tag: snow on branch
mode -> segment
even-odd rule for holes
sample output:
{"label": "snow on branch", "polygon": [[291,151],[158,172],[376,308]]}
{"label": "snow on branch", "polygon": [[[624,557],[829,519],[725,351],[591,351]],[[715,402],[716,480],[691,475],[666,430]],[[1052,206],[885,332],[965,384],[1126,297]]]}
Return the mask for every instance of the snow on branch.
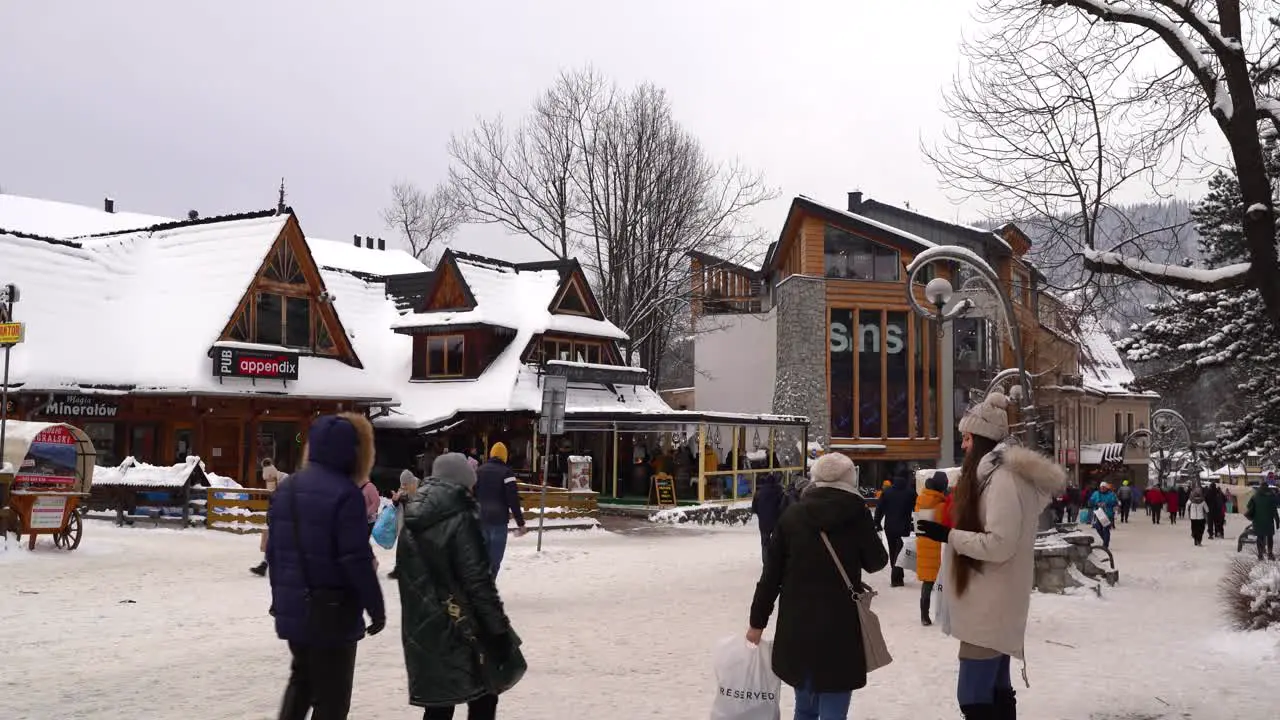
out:
{"label": "snow on branch", "polygon": [[1192,268],[1156,263],[1125,256],[1118,253],[1085,248],[1082,252],[1087,270],[1104,274],[1117,275],[1146,280],[1158,285],[1183,289],[1209,291],[1244,285],[1250,267],[1250,263],[1240,263],[1214,269]]}
{"label": "snow on branch", "polygon": [[[1167,17],[1138,8],[1131,2],[1119,0],[1041,0],[1041,5],[1047,7],[1072,7],[1106,22],[1112,22],[1144,28],[1159,36],[1196,78],[1216,110],[1226,113],[1223,120],[1230,120],[1231,100],[1219,96],[1226,91],[1226,86],[1217,82],[1215,66],[1179,25]],[[1172,10],[1193,28],[1212,30],[1208,21],[1194,14],[1191,10],[1173,2],[1160,2],[1159,4]],[[1239,43],[1230,44],[1219,33],[1200,30],[1199,34],[1219,56],[1238,51]]]}

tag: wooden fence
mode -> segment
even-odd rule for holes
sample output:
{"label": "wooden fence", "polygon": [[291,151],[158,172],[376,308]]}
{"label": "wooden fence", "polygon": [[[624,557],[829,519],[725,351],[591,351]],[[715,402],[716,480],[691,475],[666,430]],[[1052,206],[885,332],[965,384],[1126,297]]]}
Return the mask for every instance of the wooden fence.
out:
{"label": "wooden fence", "polygon": [[[596,493],[570,492],[562,488],[548,487],[546,503],[548,511],[545,516],[546,520],[566,521],[557,523],[561,528],[571,521],[581,521],[585,525],[594,525],[599,510]],[[541,485],[529,483],[518,483],[521,505],[528,527],[533,528],[537,527],[538,513],[541,508]]]}
{"label": "wooden fence", "polygon": [[271,492],[265,489],[225,488],[209,488],[206,492],[206,526],[211,529],[242,534],[263,532],[266,528],[267,513]]}

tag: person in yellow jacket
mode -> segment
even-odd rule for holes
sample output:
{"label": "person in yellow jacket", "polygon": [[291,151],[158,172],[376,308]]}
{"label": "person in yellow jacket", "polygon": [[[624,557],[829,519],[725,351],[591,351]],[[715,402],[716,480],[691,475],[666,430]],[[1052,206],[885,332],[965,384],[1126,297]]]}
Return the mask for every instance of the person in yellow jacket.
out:
{"label": "person in yellow jacket", "polygon": [[[941,543],[918,535],[916,539],[917,559],[917,574],[921,582],[920,612],[922,625],[931,626],[930,608],[934,585],[938,578],[941,560]],[[926,482],[924,490],[918,495],[915,510],[917,514],[933,511],[934,518],[924,518],[939,521],[939,517],[943,512],[948,484],[948,477],[944,471],[938,471]]]}

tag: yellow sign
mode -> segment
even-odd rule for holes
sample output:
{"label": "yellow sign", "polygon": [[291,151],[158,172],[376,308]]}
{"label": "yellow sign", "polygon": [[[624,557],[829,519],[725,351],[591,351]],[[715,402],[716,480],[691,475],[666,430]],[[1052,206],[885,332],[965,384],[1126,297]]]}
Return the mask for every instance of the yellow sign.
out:
{"label": "yellow sign", "polygon": [[15,322],[13,323],[0,323],[0,345],[10,345],[22,343],[24,335],[24,324]]}

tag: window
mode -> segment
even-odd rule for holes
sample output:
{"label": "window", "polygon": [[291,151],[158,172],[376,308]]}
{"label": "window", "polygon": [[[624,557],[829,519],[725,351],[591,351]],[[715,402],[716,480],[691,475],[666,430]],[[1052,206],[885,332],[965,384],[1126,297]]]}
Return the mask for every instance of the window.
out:
{"label": "window", "polygon": [[826,277],[844,279],[889,282],[896,282],[900,280],[901,263],[897,251],[831,226],[826,226],[824,233],[824,273]]}
{"label": "window", "polygon": [[256,325],[254,335],[254,342],[300,348],[310,348],[312,323],[310,298],[285,296],[272,293],[258,293],[256,299]]}
{"label": "window", "polygon": [[461,377],[463,373],[465,343],[463,336],[459,335],[429,337],[427,341],[427,359],[426,376],[430,378],[438,378]]}
{"label": "window", "polygon": [[1126,413],[1126,438],[1134,432],[1134,424],[1135,418],[1133,413]]}
{"label": "window", "polygon": [[1025,305],[1029,304],[1028,299],[1030,291],[1030,280],[1027,274],[1018,269],[1012,271],[1011,296],[1014,302]]}
{"label": "window", "polygon": [[161,464],[163,460],[157,456],[157,436],[158,427],[153,424],[137,424],[130,429],[130,445],[129,454],[139,461],[152,464]]}
{"label": "window", "polygon": [[1123,438],[1122,413],[1116,411],[1115,416],[1115,442],[1122,442]]}
{"label": "window", "polygon": [[571,280],[564,294],[557,305],[556,310],[558,312],[580,315],[588,315],[589,311],[581,291],[578,286],[576,280]]}
{"label": "window", "polygon": [[565,339],[545,339],[541,347],[542,353],[540,358],[536,350],[531,358],[536,362],[543,362],[553,360],[599,364],[609,364],[601,343],[585,341],[573,341]]}

